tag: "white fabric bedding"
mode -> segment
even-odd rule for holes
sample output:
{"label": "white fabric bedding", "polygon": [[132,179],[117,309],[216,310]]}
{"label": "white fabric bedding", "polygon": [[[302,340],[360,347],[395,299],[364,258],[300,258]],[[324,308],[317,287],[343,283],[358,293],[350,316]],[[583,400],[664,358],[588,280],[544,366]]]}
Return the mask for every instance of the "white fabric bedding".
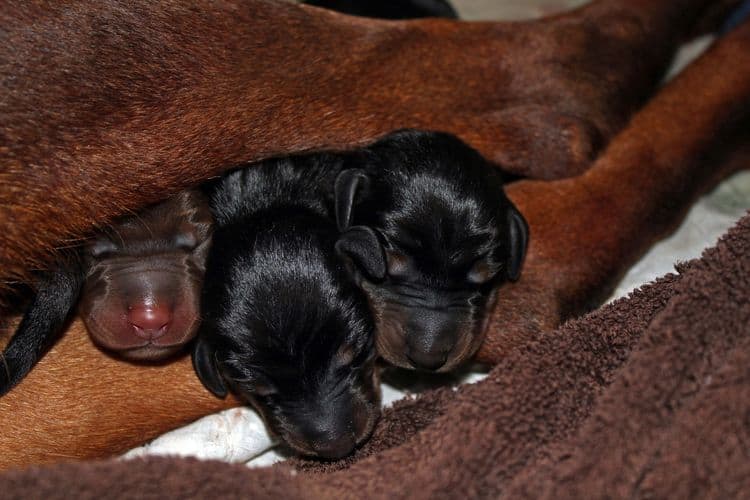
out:
{"label": "white fabric bedding", "polygon": [[[710,246],[750,208],[750,172],[744,171],[730,178],[696,204],[678,230],[667,239],[659,243],[629,270],[611,298],[623,296],[636,287],[672,270],[675,263],[699,256],[703,249]],[[134,457],[150,454],[187,456],[243,463],[253,466],[266,465],[285,458],[273,449],[274,445],[258,416],[249,408],[236,408],[205,417],[187,426],[168,433],[146,445],[128,452],[124,457]],[[453,385],[473,382],[482,378],[483,374],[470,368],[463,372],[453,375],[429,376],[400,371],[385,380],[383,387],[383,404],[388,405],[398,399],[436,385]],[[508,14],[514,17],[531,17],[565,3],[545,0],[509,2]],[[461,13],[476,18],[484,5],[488,17],[497,17],[499,0],[459,0],[454,3]],[[711,39],[702,39],[686,47],[676,61],[672,74],[706,47]],[[584,3],[579,0],[568,0],[567,5]]]}

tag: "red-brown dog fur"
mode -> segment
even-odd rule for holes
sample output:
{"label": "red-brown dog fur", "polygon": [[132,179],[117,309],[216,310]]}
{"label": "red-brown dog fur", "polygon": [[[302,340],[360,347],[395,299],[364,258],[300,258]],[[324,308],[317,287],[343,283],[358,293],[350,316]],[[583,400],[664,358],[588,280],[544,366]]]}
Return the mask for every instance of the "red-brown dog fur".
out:
{"label": "red-brown dog fur", "polygon": [[[550,182],[522,181],[509,186],[507,192],[528,219],[533,237],[521,281],[502,289],[482,356],[485,361],[497,360],[536,330],[555,327],[571,312],[578,311],[601,293],[651,242],[678,220],[692,198],[718,177],[749,165],[750,148],[746,145],[725,162],[718,156],[706,161],[718,136],[725,137],[720,152],[734,144],[729,133],[740,119],[750,117],[750,23],[722,41],[650,102],[614,140],[587,174],[571,179]],[[4,423],[0,438],[0,468],[72,458],[100,457],[121,451],[204,414],[237,404],[235,400],[222,401],[208,394],[197,381],[187,358],[163,366],[144,368],[105,357],[91,345],[78,321],[18,388],[0,400],[0,420]]]}
{"label": "red-brown dog fur", "polygon": [[[498,130],[513,113],[502,112],[514,91],[512,70],[526,74],[517,83],[544,69],[521,48],[541,32],[536,49],[555,55],[563,38],[573,37],[569,50],[584,50],[574,16],[542,23],[461,25],[443,21],[384,24],[355,20],[325,13],[302,17],[297,7],[250,1],[259,8],[254,13],[236,12],[231,15],[254,26],[266,23],[270,30],[246,48],[259,60],[275,60],[266,67],[242,69],[239,38],[223,38],[235,28],[249,37],[249,30],[225,16],[222,32],[200,33],[202,42],[222,40],[224,53],[190,38],[189,47],[208,58],[211,68],[201,68],[196,59],[173,52],[174,64],[160,69],[149,66],[150,52],[137,57],[122,46],[122,60],[100,68],[110,82],[122,81],[125,66],[142,76],[128,93],[100,85],[92,79],[87,90],[42,78],[32,99],[21,100],[20,109],[30,111],[36,102],[51,122],[35,131],[20,126],[22,116],[3,124],[3,155],[9,159],[0,184],[3,277],[16,276],[43,255],[33,248],[49,248],[123,210],[133,208],[216,173],[239,160],[303,149],[361,143],[398,125],[442,128],[458,132],[494,159],[503,160],[503,152],[529,146],[526,156],[506,164],[523,173],[546,158],[534,143],[519,142]],[[530,222],[532,239],[522,280],[501,290],[482,358],[495,361],[534,330],[551,328],[589,302],[680,214],[713,173],[698,161],[718,134],[747,108],[750,91],[750,27],[745,26],[691,68],[636,116],[585,176],[553,182],[523,181],[508,187],[508,193]],[[117,453],[204,414],[238,403],[218,400],[201,388],[186,357],[171,364],[144,368],[105,357],[89,341],[79,321],[75,322],[63,338],[16,389],[0,400],[0,468],[72,458],[91,458]],[[595,74],[574,67],[566,80],[534,95],[561,93],[560,102],[577,109],[607,137],[622,120],[623,109],[634,105],[636,98],[619,100],[610,109],[598,92],[588,93],[572,104],[576,73]],[[693,12],[701,2],[630,3],[652,15],[681,10]],[[611,29],[631,45],[650,32],[622,22]],[[279,21],[270,14],[296,18],[295,36],[271,36]],[[76,33],[74,21],[48,16],[38,22],[49,25],[53,46],[56,23]],[[622,4],[613,0],[584,11],[605,17],[606,9]],[[600,59],[606,70],[639,66],[626,58],[616,64]],[[582,168],[592,151],[562,157]],[[455,58],[458,46],[477,51],[462,63]],[[505,69],[488,69],[489,56],[504,59]],[[389,49],[410,55],[402,62],[389,58]],[[307,88],[325,93],[320,100],[306,99]],[[166,24],[182,30],[185,19],[167,18]],[[159,77],[165,79],[162,92],[148,94]],[[667,30],[666,21],[643,24],[655,30]],[[444,63],[445,59],[475,71],[466,73]],[[518,106],[526,106],[535,99],[516,95]],[[405,88],[382,82],[399,76]],[[81,108],[67,116],[61,113],[75,102]],[[222,75],[233,58],[237,64],[233,73]],[[354,55],[332,64],[342,51]],[[572,23],[564,31],[554,32],[559,23]],[[578,151],[573,140],[563,150]],[[343,43],[345,32],[355,44]],[[303,119],[307,112],[321,120]],[[59,99],[50,95],[67,89]]]}
{"label": "red-brown dog fur", "polygon": [[3,77],[0,116],[0,292],[12,280],[27,278],[29,269],[43,266],[50,253],[116,216],[161,199],[242,162],[298,151],[362,144],[397,128],[427,128],[454,132],[507,170],[535,177],[554,178],[581,172],[600,148],[651,91],[679,39],[692,28],[704,10],[715,6],[712,0],[603,0],[568,14],[526,23],[463,23],[446,20],[386,22],[350,17],[319,9],[272,0],[166,1],[41,2],[8,4],[0,12],[0,73]]}
{"label": "red-brown dog fur", "polygon": [[493,363],[534,332],[558,326],[561,322],[598,304],[607,296],[623,272],[658,238],[674,227],[695,197],[732,172],[750,167],[750,47],[750,23],[746,23],[713,47],[651,101],[612,142],[588,171],[577,178],[549,182],[521,181],[508,187],[507,193],[529,222],[531,238],[522,279],[501,289],[485,341],[478,355],[479,360]]}
{"label": "red-brown dog fur", "polygon": [[77,319],[52,349],[17,387],[0,399],[0,415],[6,420],[0,435],[0,469],[27,464],[50,462],[73,458],[92,458],[123,451],[157,436],[168,429],[188,423],[202,416],[240,403],[232,397],[222,400],[207,392],[194,374],[188,355],[162,365],[133,364],[110,356],[93,345],[82,322]]}

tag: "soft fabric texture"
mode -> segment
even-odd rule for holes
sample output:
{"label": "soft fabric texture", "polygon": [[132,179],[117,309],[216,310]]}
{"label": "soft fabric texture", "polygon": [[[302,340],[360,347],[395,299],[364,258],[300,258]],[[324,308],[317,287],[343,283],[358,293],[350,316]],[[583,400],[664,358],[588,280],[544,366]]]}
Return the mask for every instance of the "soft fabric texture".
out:
{"label": "soft fabric texture", "polygon": [[557,330],[541,334],[513,352],[482,381],[455,389],[442,388],[399,403],[386,411],[371,441],[351,458],[334,464],[295,460],[269,468],[255,469],[192,459],[160,458],[68,464],[6,472],[0,478],[3,498],[134,498],[356,498],[526,497],[531,498],[668,497],[736,497],[750,491],[750,462],[747,458],[750,427],[750,216],[746,216],[713,248],[705,252],[702,258],[679,266],[679,270]]}

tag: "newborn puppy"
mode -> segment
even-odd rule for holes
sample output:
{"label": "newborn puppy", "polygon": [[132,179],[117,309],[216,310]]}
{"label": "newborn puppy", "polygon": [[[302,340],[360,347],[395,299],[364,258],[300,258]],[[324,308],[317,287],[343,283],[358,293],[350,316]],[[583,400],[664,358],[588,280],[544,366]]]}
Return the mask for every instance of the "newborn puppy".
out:
{"label": "newborn puppy", "polygon": [[106,349],[117,352],[123,357],[136,360],[151,360],[162,359],[179,351],[181,347],[195,336],[199,323],[200,293],[207,254],[211,243],[212,220],[207,200],[198,190],[183,192],[132,217],[128,217],[110,227],[85,248],[86,277],[79,309],[85,324],[95,343]]}
{"label": "newborn puppy", "polygon": [[307,0],[302,3],[321,7],[351,15],[374,18],[389,19],[406,19],[431,17],[458,18],[456,11],[446,0]]}
{"label": "newborn puppy", "polygon": [[333,187],[343,162],[342,156],[312,155],[267,161],[228,174],[215,185],[210,200],[216,224],[208,260],[201,307],[203,319],[193,356],[194,368],[207,389],[223,398],[230,389],[254,406],[272,431],[299,453],[327,458],[337,458],[346,455],[369,436],[379,413],[379,395],[375,371],[374,324],[366,298],[345,268],[346,262],[366,259],[378,243],[373,230],[353,227],[340,236],[333,218]]}
{"label": "newborn puppy", "polygon": [[63,253],[56,269],[42,274],[35,296],[0,359],[0,395],[4,394],[25,377],[62,329],[76,304],[93,341],[100,346],[128,359],[139,360],[158,360],[173,355],[195,335],[199,321],[199,299],[205,260],[210,242],[211,218],[206,200],[199,192],[187,191],[149,208],[137,215],[126,217],[108,227],[80,249]]}
{"label": "newborn puppy", "polygon": [[482,343],[488,312],[494,301],[494,295],[501,282],[518,279],[527,244],[528,229],[525,220],[504,194],[502,174],[471,148],[452,135],[432,132],[402,131],[388,136],[352,157],[349,166],[338,178],[335,186],[337,219],[342,230],[354,225],[375,229],[379,239],[377,250],[385,263],[383,273],[376,267],[356,266],[355,277],[367,294],[377,320],[377,349],[386,360],[401,367],[447,372],[473,355]]}

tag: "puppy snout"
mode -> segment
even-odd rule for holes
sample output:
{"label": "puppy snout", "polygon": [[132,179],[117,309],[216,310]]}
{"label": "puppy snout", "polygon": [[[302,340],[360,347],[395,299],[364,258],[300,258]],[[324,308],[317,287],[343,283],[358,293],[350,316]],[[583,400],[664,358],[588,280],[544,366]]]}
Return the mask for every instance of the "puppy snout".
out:
{"label": "puppy snout", "polygon": [[307,413],[303,421],[296,424],[284,426],[290,430],[285,437],[289,444],[306,454],[328,459],[337,459],[352,453],[356,447],[367,439],[371,432],[379,414],[377,397],[370,403],[358,397],[351,398],[345,397],[335,401],[328,401],[325,407],[318,407],[313,413]]}
{"label": "puppy snout", "polygon": [[348,455],[357,446],[357,439],[348,419],[333,415],[328,415],[324,417],[313,418],[302,427],[300,435],[290,439],[290,443],[295,445],[311,454],[322,458],[335,459]]}
{"label": "puppy snout", "polygon": [[135,335],[146,340],[153,340],[163,336],[167,331],[172,320],[171,308],[165,306],[152,304],[138,304],[133,306],[128,306],[128,320],[133,329]]}
{"label": "puppy snout", "polygon": [[446,364],[448,358],[456,343],[456,337],[459,327],[450,315],[439,311],[422,310],[415,314],[407,324],[406,335],[407,350],[406,355],[414,368],[434,371],[439,369]]}
{"label": "puppy snout", "polygon": [[427,352],[420,350],[412,350],[410,348],[406,355],[408,359],[414,368],[430,371],[435,371],[441,368],[447,361],[449,351],[441,352]]}

